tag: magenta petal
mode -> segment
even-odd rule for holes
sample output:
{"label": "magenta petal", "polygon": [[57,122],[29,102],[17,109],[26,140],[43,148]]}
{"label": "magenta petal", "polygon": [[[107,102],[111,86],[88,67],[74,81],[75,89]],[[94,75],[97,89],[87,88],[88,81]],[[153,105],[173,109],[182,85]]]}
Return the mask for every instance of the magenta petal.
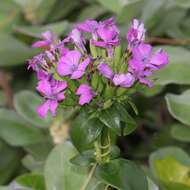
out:
{"label": "magenta petal", "polygon": [[98,26],[98,22],[95,20],[90,19],[88,20],[87,20],[83,23],[78,24],[77,27],[79,29],[83,31],[93,33]]}
{"label": "magenta petal", "polygon": [[82,105],[83,105],[90,102],[92,100],[93,96],[92,94],[83,94],[85,95],[81,95],[79,99],[79,104]]}
{"label": "magenta petal", "polygon": [[84,73],[84,71],[78,70],[77,70],[73,72],[70,78],[73,79],[78,79],[82,77]]}
{"label": "magenta petal", "polygon": [[167,64],[168,64],[168,57],[167,53],[162,50],[158,50],[152,57],[150,61],[152,65],[153,64],[154,66],[158,66],[156,67],[161,68]]}
{"label": "magenta petal", "polygon": [[152,46],[148,44],[141,43],[140,45],[134,48],[133,48],[132,52],[133,54],[133,58],[138,59],[136,60],[140,60],[142,61],[147,58],[150,57],[152,50]]}
{"label": "magenta petal", "polygon": [[81,53],[80,52],[76,50],[71,50],[73,51],[69,51],[63,58],[62,56],[62,61],[68,65],[77,65],[78,64],[81,57]]}
{"label": "magenta petal", "polygon": [[58,93],[64,90],[67,86],[67,82],[65,81],[56,81],[56,79],[53,85],[53,90],[52,90],[54,94]]}
{"label": "magenta petal", "polygon": [[42,118],[44,118],[46,115],[48,111],[49,107],[49,101],[46,101],[38,107],[37,110],[38,115]]}
{"label": "magenta petal", "polygon": [[107,43],[102,41],[91,40],[91,43],[96,46],[106,48],[107,47]]}
{"label": "magenta petal", "polygon": [[91,60],[89,59],[91,58],[86,58],[83,62],[78,65],[78,70],[85,71],[86,68],[89,64]]}
{"label": "magenta petal", "polygon": [[62,57],[58,63],[57,67],[57,71],[60,76],[66,76],[71,74],[72,72],[72,67],[69,66],[71,65],[66,64],[62,61]]}
{"label": "magenta petal", "polygon": [[150,89],[151,88],[154,86],[152,82],[150,80],[143,78],[141,78],[139,79],[140,83],[147,85]]}
{"label": "magenta petal", "polygon": [[91,91],[91,87],[89,85],[85,84],[81,84],[77,90],[76,94],[78,95],[87,94]]}
{"label": "magenta petal", "polygon": [[50,45],[50,42],[48,41],[36,41],[38,42],[34,42],[32,45],[32,47],[36,48],[45,47]]}
{"label": "magenta petal", "polygon": [[61,92],[57,94],[56,97],[57,100],[60,101],[64,100],[65,98],[64,92]]}
{"label": "magenta petal", "polygon": [[51,91],[51,86],[49,82],[49,80],[48,82],[45,78],[44,80],[39,81],[37,86],[36,89],[41,93],[46,96],[50,96],[52,92]]}
{"label": "magenta petal", "polygon": [[53,35],[51,31],[47,31],[43,33],[42,32],[42,37],[47,40],[52,40],[53,39]]}
{"label": "magenta petal", "polygon": [[98,69],[100,73],[104,76],[109,79],[112,79],[113,75],[113,72],[111,68],[106,64],[104,63],[102,63],[98,65]]}
{"label": "magenta petal", "polygon": [[52,116],[55,116],[56,114],[56,110],[58,106],[58,104],[57,100],[49,100],[50,111],[51,111]]}
{"label": "magenta petal", "polygon": [[113,79],[113,83],[117,86],[125,87],[128,88],[132,86],[134,84],[135,80],[135,79],[131,73],[126,73],[128,74],[116,74]]}

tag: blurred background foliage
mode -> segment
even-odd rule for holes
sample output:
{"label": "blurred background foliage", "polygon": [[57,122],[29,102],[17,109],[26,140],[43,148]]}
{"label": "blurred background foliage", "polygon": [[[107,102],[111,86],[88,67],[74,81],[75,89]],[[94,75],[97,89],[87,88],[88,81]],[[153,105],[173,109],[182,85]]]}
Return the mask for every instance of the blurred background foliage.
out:
{"label": "blurred background foliage", "polygon": [[[157,48],[161,47],[169,53],[170,63],[165,69],[156,73],[156,83],[155,87],[151,89],[145,88],[139,93],[135,95],[134,99],[140,113],[137,118],[138,128],[135,132],[126,137],[121,137],[117,140],[123,157],[137,161],[142,166],[149,176],[149,186],[150,190],[155,190],[159,187],[166,190],[190,190],[190,179],[189,175],[190,169],[190,91],[189,87],[190,83],[190,0],[0,0],[0,114],[0,185],[11,184],[11,188],[23,186],[36,190],[45,190],[45,186],[44,177],[48,182],[48,189],[53,189],[55,180],[51,179],[53,175],[52,170],[57,172],[57,178],[62,176],[59,166],[61,160],[56,159],[63,150],[58,147],[51,154],[46,162],[47,157],[54,146],[64,141],[67,137],[68,130],[66,125],[56,121],[52,121],[50,117],[45,120],[41,120],[37,115],[35,110],[41,99],[35,91],[35,87],[36,81],[32,72],[28,71],[26,61],[38,52],[30,47],[32,43],[40,37],[40,33],[47,30],[51,30],[60,37],[65,37],[75,23],[83,21],[88,18],[97,19],[102,19],[114,16],[119,24],[123,39],[133,17],[143,20],[147,29],[147,41],[153,44]],[[65,147],[66,154],[69,157],[74,154],[69,152]],[[67,161],[62,165],[68,170]],[[10,189],[2,186],[1,190],[8,190]],[[71,190],[75,187],[65,187]]]}

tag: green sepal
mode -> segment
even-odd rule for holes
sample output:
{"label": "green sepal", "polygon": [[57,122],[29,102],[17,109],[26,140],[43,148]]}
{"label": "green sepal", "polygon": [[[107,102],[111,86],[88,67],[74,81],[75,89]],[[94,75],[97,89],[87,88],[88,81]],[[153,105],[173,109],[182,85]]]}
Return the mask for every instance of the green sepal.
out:
{"label": "green sepal", "polygon": [[90,43],[90,51],[93,58],[97,58],[98,56],[97,47],[93,45]]}

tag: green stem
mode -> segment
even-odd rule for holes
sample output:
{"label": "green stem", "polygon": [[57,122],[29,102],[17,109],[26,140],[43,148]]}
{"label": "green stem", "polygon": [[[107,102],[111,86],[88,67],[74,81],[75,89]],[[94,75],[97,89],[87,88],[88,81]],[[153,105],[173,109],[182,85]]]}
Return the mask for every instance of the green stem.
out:
{"label": "green stem", "polygon": [[85,190],[87,187],[89,183],[92,178],[94,173],[97,166],[97,164],[94,164],[94,165],[91,169],[88,176],[80,190]]}
{"label": "green stem", "polygon": [[108,162],[109,162],[110,158],[109,155],[110,157],[110,140],[109,129],[106,127],[104,127],[102,132],[101,139],[100,138],[101,144],[100,142],[101,146],[100,145],[101,153],[101,158],[103,163]]}

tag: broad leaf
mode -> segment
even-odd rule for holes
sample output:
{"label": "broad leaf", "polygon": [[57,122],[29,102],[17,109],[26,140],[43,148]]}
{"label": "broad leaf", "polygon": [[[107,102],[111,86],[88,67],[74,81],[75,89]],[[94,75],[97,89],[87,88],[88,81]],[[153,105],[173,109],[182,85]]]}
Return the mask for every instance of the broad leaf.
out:
{"label": "broad leaf", "polygon": [[0,161],[0,184],[4,184],[8,183],[12,175],[17,171],[20,164],[19,162],[20,158],[19,151],[15,150],[17,149],[12,148],[6,144],[4,142],[0,141],[0,156],[1,154]]}
{"label": "broad leaf", "polygon": [[75,165],[73,165],[70,161],[71,158],[77,154],[76,150],[70,142],[66,142],[66,143],[59,145],[56,146],[48,157],[45,168],[45,176],[46,186],[47,190],[53,190],[51,189],[62,190],[74,190],[78,189],[93,190],[91,189],[98,190],[102,190],[102,187],[99,187],[100,183],[96,182],[94,184],[94,178],[92,184],[90,179],[89,183],[89,187],[88,184],[86,188],[84,188],[84,184],[86,183],[87,177],[89,175],[85,169],[79,168]]}
{"label": "broad leaf", "polygon": [[72,142],[79,152],[81,152],[91,147],[91,143],[98,137],[102,130],[103,124],[96,118],[89,119],[87,114],[83,113],[81,113],[75,120],[72,124],[71,135]]}
{"label": "broad leaf", "polygon": [[57,0],[34,0],[36,1],[30,0],[13,0],[21,7],[26,19],[32,23],[40,23],[44,21],[47,17],[53,6],[56,1]]}
{"label": "broad leaf", "polygon": [[71,27],[71,25],[66,21],[60,21],[62,22],[58,22],[51,24],[40,26],[16,26],[13,28],[15,32],[29,36],[34,37],[41,37],[41,33],[42,33],[49,30],[50,31],[51,31],[55,34],[59,36],[63,34],[63,33],[67,33]]}
{"label": "broad leaf", "polygon": [[0,62],[0,66],[4,66],[4,67],[17,65],[24,64],[25,64],[27,60],[37,53],[37,51],[28,47],[28,46],[18,40],[10,35],[6,34],[1,34],[0,37],[0,43],[1,41],[0,48],[0,58],[1,56]]}
{"label": "broad leaf", "polygon": [[185,142],[190,142],[190,128],[186,126],[180,124],[177,124],[173,125],[171,130],[171,134],[173,137],[174,138],[177,140]]}
{"label": "broad leaf", "polygon": [[37,113],[37,106],[39,106],[42,102],[40,97],[34,93],[33,92],[24,90],[18,93],[14,96],[14,103],[16,110],[18,113],[20,115],[27,121],[31,124],[36,126],[40,126],[47,127],[51,124],[51,120],[50,116],[48,116],[44,119],[41,119]]}
{"label": "broad leaf", "polygon": [[154,82],[157,84],[164,85],[172,83],[179,84],[190,84],[190,64],[189,59],[190,61],[190,55],[189,51],[181,47],[163,46],[161,46],[157,48],[162,48],[168,53],[169,57],[169,64],[164,68],[157,72],[156,73],[154,76],[154,78],[158,79]]}
{"label": "broad leaf", "polygon": [[17,183],[24,187],[30,188],[34,190],[45,190],[45,184],[44,177],[42,175],[36,174],[24,174],[24,175],[17,177],[16,180]]}
{"label": "broad leaf", "polygon": [[41,129],[31,126],[25,122],[23,120],[16,112],[10,110],[4,109],[0,109],[0,121],[1,125],[0,130],[0,137],[4,140],[9,144],[13,146],[21,146],[33,144],[45,141],[46,140],[46,136],[42,133]]}
{"label": "broad leaf", "polygon": [[116,133],[119,135],[121,135],[121,130],[123,130],[125,136],[129,134],[135,130],[137,126],[135,121],[134,120],[129,114],[126,109],[123,105],[115,104],[110,107],[110,108],[105,110],[100,113],[100,119],[106,126],[110,128]]}
{"label": "broad leaf", "polygon": [[187,125],[190,125],[190,90],[188,90],[186,91],[180,95],[168,94],[167,93],[166,97],[165,97],[168,109],[171,115],[176,119]]}
{"label": "broad leaf", "polygon": [[148,190],[148,185],[146,177],[144,173],[132,162],[128,160],[122,159],[119,159],[111,161],[109,163],[102,165],[98,166],[96,173],[96,176],[101,180],[106,183],[111,184],[109,185],[120,190]]}
{"label": "broad leaf", "polygon": [[0,31],[3,32],[1,31],[8,33],[6,32],[11,32],[12,26],[16,22],[18,22],[19,18],[19,14],[20,10],[18,6],[11,0],[1,0],[0,3]]}
{"label": "broad leaf", "polygon": [[149,163],[150,165],[151,171],[154,177],[156,178],[158,177],[157,168],[156,170],[155,165],[156,161],[161,160],[167,157],[173,158],[174,159],[181,164],[188,167],[190,166],[190,158],[188,154],[181,149],[177,147],[165,147],[167,148],[162,148],[152,153],[149,159]]}

